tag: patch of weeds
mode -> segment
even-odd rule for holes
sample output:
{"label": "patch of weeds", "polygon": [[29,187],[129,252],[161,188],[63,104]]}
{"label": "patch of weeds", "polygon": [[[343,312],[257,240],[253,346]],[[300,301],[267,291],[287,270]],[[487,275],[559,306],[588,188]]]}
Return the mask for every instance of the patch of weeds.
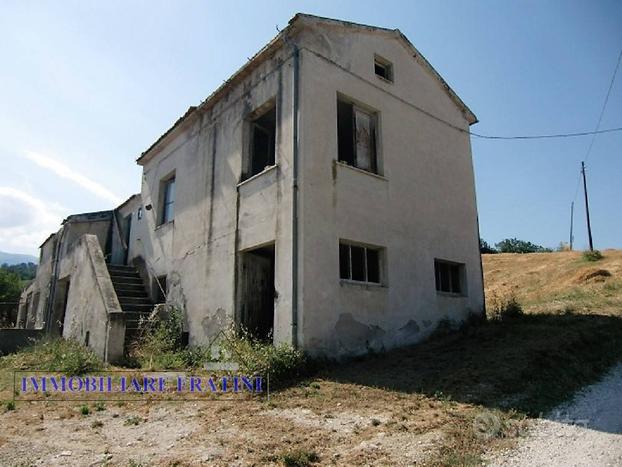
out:
{"label": "patch of weeds", "polygon": [[381,421],[375,418],[374,417],[371,421],[372,426],[376,427],[380,425],[381,425]]}
{"label": "patch of weeds", "polygon": [[99,420],[97,420],[92,422],[91,427],[92,428],[94,429],[103,427],[103,422]]}
{"label": "patch of weeds", "polygon": [[10,401],[6,401],[4,405],[5,405],[6,412],[7,411],[11,411],[15,410],[15,402],[11,400]]}
{"label": "patch of weeds", "polygon": [[80,412],[83,416],[87,416],[90,414],[90,410],[89,406],[85,404],[80,407]]}
{"label": "patch of weeds", "polygon": [[584,261],[593,262],[598,261],[604,258],[603,254],[598,250],[587,250],[582,253],[582,258]]}
{"label": "patch of weeds", "polygon": [[270,383],[276,385],[290,381],[310,371],[312,364],[299,349],[294,349],[291,345],[283,343],[276,345],[256,339],[250,334],[243,330],[229,330],[221,341],[220,346],[222,353],[239,365],[241,372],[251,375],[258,374],[265,378],[270,378]]}
{"label": "patch of weeds", "polygon": [[511,293],[505,296],[498,295],[493,293],[489,298],[489,304],[487,308],[487,314],[490,319],[502,321],[508,319],[514,319],[523,316],[523,310],[515,295]]}
{"label": "patch of weeds", "polygon": [[146,320],[141,321],[139,325],[139,338],[130,346],[130,355],[127,359],[132,365],[155,370],[198,368],[210,359],[209,349],[201,347],[184,347],[182,339],[183,327],[183,318],[180,310],[173,307],[165,317],[155,315]]}
{"label": "patch of weeds", "polygon": [[141,418],[137,416],[130,416],[132,417],[128,417],[124,422],[124,426],[128,426],[132,425],[137,426],[140,424]]}
{"label": "patch of weeds", "polygon": [[94,405],[96,411],[100,412],[101,411],[105,411],[106,409],[105,403],[102,401],[97,401]]}
{"label": "patch of weeds", "polygon": [[283,453],[278,456],[283,463],[286,467],[306,467],[311,465],[314,463],[319,461],[319,456],[313,451],[309,451],[298,449],[299,450],[290,451]]}
{"label": "patch of weeds", "polygon": [[74,341],[60,339],[46,339],[39,341],[33,345],[25,348],[16,353],[0,359],[0,367],[10,368],[20,370],[34,369],[62,373],[72,377],[103,369],[104,365],[101,359],[89,349]]}

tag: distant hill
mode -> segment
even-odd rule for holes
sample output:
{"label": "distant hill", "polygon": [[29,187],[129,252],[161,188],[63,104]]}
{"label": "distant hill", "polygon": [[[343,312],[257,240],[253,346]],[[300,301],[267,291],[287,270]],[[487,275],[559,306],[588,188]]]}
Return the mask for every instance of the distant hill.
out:
{"label": "distant hill", "polygon": [[25,254],[17,254],[4,252],[0,251],[0,265],[2,264],[15,265],[13,264],[27,263],[31,262],[37,264],[38,262],[38,258],[34,256]]}

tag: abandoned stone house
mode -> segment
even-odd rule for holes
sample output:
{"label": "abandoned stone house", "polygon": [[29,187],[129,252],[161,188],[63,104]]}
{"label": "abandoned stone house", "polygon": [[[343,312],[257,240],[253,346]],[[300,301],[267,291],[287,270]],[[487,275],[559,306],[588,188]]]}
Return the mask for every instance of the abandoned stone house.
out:
{"label": "abandoned stone house", "polygon": [[71,216],[41,245],[41,263],[35,282],[24,292],[18,318],[21,326],[38,328],[86,343],[108,360],[120,359],[139,317],[151,311],[154,303],[167,302],[182,310],[189,345],[201,345],[231,322],[246,328],[260,338],[293,344],[312,354],[349,355],[417,342],[427,336],[441,319],[464,320],[469,313],[482,313],[484,303],[474,179],[468,130],[477,118],[401,32],[298,13],[278,35],[200,105],[191,108],[136,160],[143,170],[141,191],[113,210]]}

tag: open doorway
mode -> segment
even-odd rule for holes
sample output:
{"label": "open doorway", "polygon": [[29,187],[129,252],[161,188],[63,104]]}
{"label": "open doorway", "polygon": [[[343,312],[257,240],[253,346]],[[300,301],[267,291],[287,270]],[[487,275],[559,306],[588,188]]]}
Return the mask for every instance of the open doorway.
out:
{"label": "open doorway", "polygon": [[274,244],[243,252],[240,258],[240,272],[241,284],[239,324],[256,338],[261,340],[268,341],[272,339],[274,320],[274,311],[275,289],[274,279],[275,273],[275,255]]}
{"label": "open doorway", "polygon": [[70,282],[69,277],[58,280],[56,284],[56,289],[54,298],[52,320],[50,330],[55,335],[63,337],[64,323],[69,295]]}

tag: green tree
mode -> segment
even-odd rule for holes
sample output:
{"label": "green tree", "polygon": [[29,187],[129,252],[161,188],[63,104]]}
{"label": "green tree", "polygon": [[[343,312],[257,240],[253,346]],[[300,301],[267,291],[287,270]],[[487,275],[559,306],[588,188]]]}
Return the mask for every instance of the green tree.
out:
{"label": "green tree", "polygon": [[485,254],[493,254],[498,253],[498,251],[487,243],[484,239],[480,238],[479,243],[480,241],[480,253]]}
{"label": "green tree", "polygon": [[7,271],[3,269],[0,269],[0,301],[8,302],[20,300],[19,299],[21,292],[20,280],[19,276],[13,273]]}
{"label": "green tree", "polygon": [[537,253],[550,252],[553,250],[532,243],[528,241],[521,240],[514,238],[505,239],[500,242],[496,244],[497,249],[502,253]]}
{"label": "green tree", "polygon": [[28,263],[22,263],[11,265],[5,263],[0,266],[3,269],[9,272],[17,274],[22,281],[26,281],[34,279],[36,274],[37,266],[35,263],[30,262]]}

